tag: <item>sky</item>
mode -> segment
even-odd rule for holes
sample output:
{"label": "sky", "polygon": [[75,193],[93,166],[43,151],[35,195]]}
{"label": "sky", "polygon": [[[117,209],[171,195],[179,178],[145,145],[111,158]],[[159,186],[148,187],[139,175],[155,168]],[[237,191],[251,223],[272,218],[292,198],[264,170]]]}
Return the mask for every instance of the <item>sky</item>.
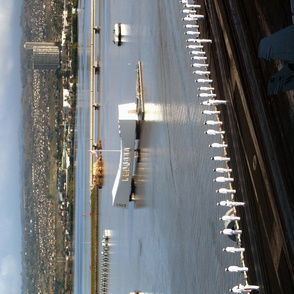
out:
{"label": "sky", "polygon": [[22,4],[22,0],[0,0],[0,63],[1,67],[0,76],[0,178],[0,293],[11,294],[21,293],[21,230],[20,209],[22,193],[21,166],[22,155],[19,151],[22,147],[22,139],[20,135],[22,130],[21,93],[20,68],[20,53],[19,53],[21,34],[20,19],[20,13]]}

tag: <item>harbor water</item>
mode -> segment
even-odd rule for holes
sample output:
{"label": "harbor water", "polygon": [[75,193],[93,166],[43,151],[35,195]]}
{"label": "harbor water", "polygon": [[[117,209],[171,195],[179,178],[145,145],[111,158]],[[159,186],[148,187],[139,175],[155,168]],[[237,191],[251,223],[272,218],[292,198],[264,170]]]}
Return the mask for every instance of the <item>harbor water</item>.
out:
{"label": "harbor water", "polygon": [[[203,133],[209,128],[204,124],[207,119],[217,119],[200,113],[206,109],[214,109],[209,106],[199,105],[204,99],[198,97],[197,85],[194,81],[196,77],[192,72],[190,55],[187,46],[182,12],[183,5],[175,1],[143,1],[127,0],[125,1],[101,1],[101,44],[96,46],[101,62],[101,84],[99,90],[101,94],[101,137],[103,149],[119,149],[120,143],[118,132],[118,104],[135,102],[136,90],[136,70],[138,61],[142,62],[145,97],[145,119],[142,125],[140,146],[141,156],[135,177],[136,187],[135,201],[126,209],[112,207],[112,188],[118,167],[119,153],[104,153],[105,169],[105,183],[99,193],[100,241],[105,229],[110,231],[109,248],[109,274],[108,293],[127,293],[136,290],[148,293],[225,293],[236,284],[245,283],[244,273],[225,273],[225,268],[232,265],[242,266],[240,254],[231,254],[221,251],[225,246],[238,246],[235,242],[220,233],[225,224],[218,219],[229,209],[215,205],[221,200],[228,200],[230,196],[214,193],[221,187],[229,188],[229,184],[212,182],[217,176],[212,170],[217,167],[226,167],[225,163],[212,161],[211,157],[224,155],[223,148],[209,148],[208,145],[215,142],[222,143],[221,136],[209,136]],[[92,106],[90,102],[90,5],[89,1],[81,1],[79,12],[80,58],[77,128],[76,180],[75,275],[75,293],[90,293],[90,187],[89,183],[90,157],[90,127],[89,114]],[[122,23],[123,41],[122,46],[113,45],[113,26],[118,22]],[[99,1],[96,2],[96,19],[98,25]]]}

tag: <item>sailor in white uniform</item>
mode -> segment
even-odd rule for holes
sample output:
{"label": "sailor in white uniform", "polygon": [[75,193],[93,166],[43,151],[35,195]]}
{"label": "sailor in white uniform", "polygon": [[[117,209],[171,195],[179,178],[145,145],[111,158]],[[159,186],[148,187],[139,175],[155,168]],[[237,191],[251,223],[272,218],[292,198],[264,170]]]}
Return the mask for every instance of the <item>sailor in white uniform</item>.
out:
{"label": "sailor in white uniform", "polygon": [[[216,94],[210,93],[201,93],[196,95],[199,97],[216,97]],[[208,71],[201,71],[204,73],[210,74],[210,72]]]}
{"label": "sailor in white uniform", "polygon": [[226,229],[222,230],[224,231],[220,231],[220,234],[229,235],[235,235],[242,234],[242,230],[238,230]]}
{"label": "sailor in white uniform", "polygon": [[212,40],[208,39],[197,39],[197,42],[200,43],[212,43]]}
{"label": "sailor in white uniform", "polygon": [[200,35],[200,32],[192,31],[188,31],[183,34],[190,35]]}
{"label": "sailor in white uniform", "polygon": [[185,4],[184,7],[191,8],[201,8],[201,5],[189,4]]}
{"label": "sailor in white uniform", "polygon": [[184,9],[181,11],[181,13],[192,14],[196,12],[196,10]]}
{"label": "sailor in white uniform", "polygon": [[[210,71],[197,70],[192,72],[194,73],[192,74],[205,75],[209,75],[210,73]],[[213,94],[208,94],[211,95],[216,95],[214,96],[205,96],[208,97],[214,97],[217,95]],[[200,95],[201,94],[196,95],[199,97],[202,97],[198,95]],[[207,94],[205,93],[200,93],[203,94]]]}
{"label": "sailor in white uniform", "polygon": [[191,60],[207,60],[207,57],[201,56],[195,56],[191,57]]}
{"label": "sailor in white uniform", "polygon": [[211,160],[220,161],[230,161],[230,158],[229,157],[215,156],[211,158]]}
{"label": "sailor in white uniform", "polygon": [[220,114],[220,111],[212,110],[214,111],[209,110],[205,110],[200,112],[203,114],[211,115],[216,114]]}
{"label": "sailor in white uniform", "polygon": [[184,21],[194,21],[197,19],[187,16],[181,19]]}
{"label": "sailor in white uniform", "polygon": [[189,44],[191,45],[187,45],[186,48],[195,49],[203,49],[203,45],[195,45]]}
{"label": "sailor in white uniform", "polygon": [[225,268],[225,271],[234,272],[243,272],[241,271],[245,272],[243,271],[247,272],[248,271],[248,267],[231,266],[230,266],[227,268]]}
{"label": "sailor in white uniform", "polygon": [[251,290],[255,290],[259,291],[259,286],[255,285],[245,285],[243,286],[245,291],[247,291],[251,292]]}
{"label": "sailor in white uniform", "polygon": [[235,286],[231,289],[228,291],[235,293],[244,293],[243,289],[244,290],[242,287],[240,290],[239,285],[238,285],[236,286]]}
{"label": "sailor in white uniform", "polygon": [[232,172],[232,169],[226,168],[217,168],[212,170],[215,172],[222,173]]}
{"label": "sailor in white uniform", "polygon": [[233,189],[221,188],[217,190],[216,189],[216,193],[225,194],[232,194],[236,193],[236,190]]}
{"label": "sailor in white uniform", "polygon": [[184,24],[184,28],[199,28],[199,25],[190,24],[186,24],[185,26]]}
{"label": "sailor in white uniform", "polygon": [[197,90],[206,91],[214,91],[214,88],[212,87],[200,87],[198,88],[197,89]]}
{"label": "sailor in white uniform", "polygon": [[223,182],[221,183],[228,182],[232,182],[235,180],[232,178],[220,177],[216,177],[218,178],[212,180],[215,182]]}
{"label": "sailor in white uniform", "polygon": [[205,18],[204,17],[204,15],[196,14],[192,14],[196,11],[193,11],[193,13],[187,15],[187,16],[196,20],[201,19]]}
{"label": "sailor in white uniform", "polygon": [[193,67],[200,68],[204,67],[208,67],[209,65],[208,64],[194,63],[190,66]]}
{"label": "sailor in white uniform", "polygon": [[223,248],[223,251],[230,253],[234,253],[245,252],[245,248],[241,248],[240,246],[240,248],[230,247],[225,247],[227,248]]}
{"label": "sailor in white uniform", "polygon": [[[222,125],[224,124],[220,121],[207,120],[204,124],[207,125]],[[217,146],[215,145],[219,143],[212,143],[215,144],[209,147],[224,147],[222,146]],[[224,144],[220,144],[218,145],[222,145]]]}
{"label": "sailor in white uniform", "polygon": [[226,104],[226,101],[224,100],[217,100],[209,99],[209,100],[201,102],[200,104],[203,105],[209,105],[207,106],[215,105]]}
{"label": "sailor in white uniform", "polygon": [[210,129],[206,131],[203,133],[210,135],[211,135],[225,134],[225,131],[219,131]]}
{"label": "sailor in white uniform", "polygon": [[209,145],[209,147],[216,148],[225,148],[229,146],[226,144],[213,143]]}
{"label": "sailor in white uniform", "polygon": [[217,105],[212,102],[214,100],[208,100],[206,101],[200,102],[200,105],[204,105],[208,106]]}
{"label": "sailor in white uniform", "polygon": [[228,221],[233,221],[240,220],[240,217],[236,216],[231,216],[225,215],[221,217],[220,216],[219,220]]}
{"label": "sailor in white uniform", "polygon": [[190,38],[185,41],[187,42],[191,42],[196,43],[197,41],[198,40],[194,38]]}
{"label": "sailor in white uniform", "polygon": [[202,51],[198,51],[195,50],[191,51],[190,50],[189,54],[198,55],[205,55],[206,52]]}
{"label": "sailor in white uniform", "polygon": [[237,293],[242,293],[246,292],[247,293],[253,291],[251,290],[255,290],[259,291],[259,286],[253,285],[245,285],[245,286],[241,284],[238,285],[229,290],[230,292]]}
{"label": "sailor in white uniform", "polygon": [[225,206],[232,207],[241,206],[245,206],[245,202],[238,202],[227,200],[223,201],[219,201],[221,202],[217,203],[218,206]]}

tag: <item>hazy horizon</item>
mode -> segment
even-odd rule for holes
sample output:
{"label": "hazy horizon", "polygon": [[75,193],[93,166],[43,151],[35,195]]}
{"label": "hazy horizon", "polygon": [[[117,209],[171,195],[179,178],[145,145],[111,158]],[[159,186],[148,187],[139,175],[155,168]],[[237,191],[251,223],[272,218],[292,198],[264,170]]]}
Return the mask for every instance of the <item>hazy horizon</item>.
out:
{"label": "hazy horizon", "polygon": [[0,80],[0,103],[1,109],[0,116],[1,130],[0,128],[1,140],[0,150],[1,162],[0,179],[1,183],[0,204],[0,230],[1,234],[0,253],[0,293],[21,293],[21,273],[22,269],[21,256],[22,246],[21,242],[22,234],[21,220],[22,174],[22,148],[23,144],[22,127],[21,90],[22,89],[20,75],[20,43],[22,32],[20,25],[20,15],[22,4],[22,0],[1,0],[1,11],[0,16],[1,26],[0,31],[1,41],[0,45],[1,55],[0,54],[2,68]]}

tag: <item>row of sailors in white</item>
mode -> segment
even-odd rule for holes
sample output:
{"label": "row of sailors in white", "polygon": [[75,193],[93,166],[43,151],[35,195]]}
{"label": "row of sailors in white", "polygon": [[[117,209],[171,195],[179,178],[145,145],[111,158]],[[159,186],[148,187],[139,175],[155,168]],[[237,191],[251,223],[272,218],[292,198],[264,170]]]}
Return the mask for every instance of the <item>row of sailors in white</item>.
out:
{"label": "row of sailors in white", "polygon": [[[228,201],[222,201],[217,205],[230,206],[244,206],[245,202],[235,202],[227,200]],[[225,269],[226,271],[233,272],[248,271],[248,267],[231,266]],[[242,234],[242,230],[225,229],[219,233],[229,235],[233,235]],[[222,100],[209,100],[201,103],[201,104],[206,105],[211,105],[226,104],[226,101]],[[222,250],[233,253],[238,252],[243,252],[246,250],[243,248],[226,247]],[[240,217],[236,216],[230,216],[224,215],[219,219],[225,221],[231,221],[240,220]],[[235,180],[232,178],[218,177],[212,181],[219,182],[231,182]],[[216,191],[218,193],[223,193],[225,194],[235,192],[235,190],[223,188]],[[226,132],[222,131],[209,130],[204,133],[211,135],[223,134]],[[197,97],[216,97],[216,94],[204,93],[200,93]],[[222,147],[227,147],[228,145],[224,144],[214,143],[208,146],[217,148]],[[211,73],[208,71],[202,71],[197,71],[192,72],[199,75],[208,75]],[[195,63],[190,67],[205,67],[209,64],[201,64]],[[212,124],[210,125],[222,124],[222,122],[214,121],[208,121],[204,124]],[[201,55],[206,53],[202,51],[193,51],[189,54]],[[189,35],[200,35],[200,32],[195,32],[189,31],[184,34]],[[230,158],[219,157],[215,156],[212,160],[226,160]],[[221,172],[226,172],[232,169],[226,169],[218,168],[214,171]],[[195,56],[190,59],[195,60],[206,60],[206,57],[202,58]],[[199,39],[188,39],[187,42],[201,42]],[[258,286],[250,286],[248,284],[246,289],[258,289]],[[237,290],[234,288],[238,287],[238,291],[243,288],[238,285],[232,289]],[[189,13],[193,11],[185,10],[181,12]],[[211,40],[202,40],[202,42],[207,42],[211,42]],[[207,90],[214,90],[210,87],[207,87]],[[211,112],[206,114],[212,114]],[[199,90],[204,90],[203,88]]]}
{"label": "row of sailors in white", "polygon": [[[213,105],[226,104],[226,100],[214,100],[210,99],[207,101],[205,101],[199,104],[206,105]],[[206,42],[210,42],[211,44],[211,40],[205,39],[188,39],[187,42],[199,42],[197,43]],[[225,134],[225,132],[223,131],[209,130],[204,133],[211,135],[221,134]],[[230,181],[234,181],[234,179],[230,178],[219,177],[214,180],[215,181],[221,182]],[[201,93],[197,95],[200,97],[216,97],[216,95],[215,94],[207,93]],[[211,73],[208,71],[203,71],[197,70],[199,71],[194,71],[193,73],[201,75],[206,75]],[[207,64],[203,64],[195,63],[190,66],[193,67],[206,67],[209,65]],[[215,143],[209,146],[217,148],[220,147],[227,147],[227,145]],[[217,157],[211,158],[214,160],[231,160],[228,158],[215,156]],[[193,35],[198,35],[201,33],[192,31],[189,31],[184,34]],[[222,124],[222,122],[208,121],[204,124],[212,124],[210,125],[218,124]],[[195,56],[191,58],[193,59],[200,60],[207,60],[207,56],[202,58],[197,56]],[[191,53],[196,55],[199,54],[205,54],[205,52],[201,51],[193,51],[189,53]],[[198,89],[203,90],[212,90],[215,88],[209,87],[201,87]],[[182,11],[184,13],[193,13],[193,11],[187,9]],[[220,192],[224,192],[221,187]],[[201,48],[194,48],[197,49],[203,49]],[[190,25],[191,28],[194,25]],[[194,26],[198,27],[197,25]]]}
{"label": "row of sailors in white", "polygon": [[[238,293],[247,292],[251,292],[251,290],[259,290],[259,286],[251,285],[244,285],[240,284],[230,289],[230,292]],[[226,206],[244,206],[245,202],[236,202],[227,200],[217,203],[217,205]],[[248,267],[230,266],[224,270],[231,272],[235,272],[248,271]],[[226,104],[226,101],[222,100],[210,100],[200,103],[203,105],[211,105]],[[231,235],[243,234],[241,230],[224,229],[220,234]],[[197,20],[205,17],[201,15],[194,15],[190,14],[181,20],[190,21]],[[227,247],[222,250],[231,253],[240,252],[245,252],[244,248]],[[202,43],[212,43],[212,41],[208,39],[188,39],[187,42]],[[227,216],[225,215],[219,220],[228,221],[240,220],[240,217],[234,216]],[[215,192],[224,194],[231,193],[235,193],[237,190],[222,188]],[[235,180],[232,178],[218,177],[213,181],[220,182],[231,182]],[[216,97],[216,94],[204,93],[199,93],[197,97]],[[206,133],[211,135],[224,134],[223,131],[208,130]],[[193,71],[194,74],[203,75],[210,75],[209,71],[196,70],[198,71]],[[221,168],[217,168],[213,170],[221,173],[233,171],[231,169]],[[218,148],[223,147],[228,147],[224,144],[214,143],[208,146],[211,147]],[[202,114],[219,114],[219,111],[213,111],[203,110]],[[188,45],[187,48],[196,49],[202,49],[204,46],[194,45]],[[193,67],[208,67],[208,64],[203,64],[195,63],[190,66]],[[215,89],[211,87],[201,87],[197,90],[208,91],[212,91]],[[221,124],[222,126],[222,122],[214,121],[208,121],[204,124],[216,125]],[[207,57],[192,56],[191,60],[206,60]],[[199,79],[195,82],[209,83],[213,81],[209,79]],[[206,53],[202,51],[193,51],[189,54],[198,55],[203,55]],[[200,32],[188,31],[187,30],[186,35],[195,35],[199,36]],[[187,4],[183,7],[196,8],[200,8],[200,5]],[[228,158],[215,156],[212,160],[231,160]],[[186,28],[199,28],[199,25],[188,25],[183,26]],[[182,13],[194,13],[194,11],[185,8]],[[181,3],[188,3],[188,0],[182,0]]]}

